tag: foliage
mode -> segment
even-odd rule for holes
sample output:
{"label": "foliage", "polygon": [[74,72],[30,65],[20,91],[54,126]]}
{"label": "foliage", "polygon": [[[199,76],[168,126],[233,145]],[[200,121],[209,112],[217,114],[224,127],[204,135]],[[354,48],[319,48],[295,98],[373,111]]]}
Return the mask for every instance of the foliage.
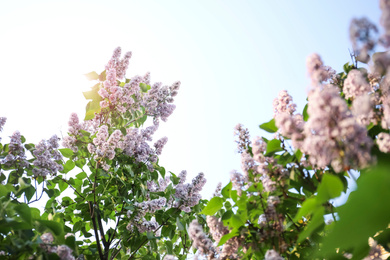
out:
{"label": "foliage", "polygon": [[[205,181],[203,174],[198,175],[191,184],[185,184],[186,171],[177,176],[173,173],[168,173],[158,162],[158,157],[167,138],[160,139],[151,147],[152,135],[157,129],[161,118],[164,122],[174,109],[173,98],[177,93],[180,82],[176,82],[171,86],[162,86],[159,82],[150,86],[148,73],[144,77],[136,76],[130,79],[123,78],[132,53],[127,53],[121,61],[118,47],[102,73],[93,72],[86,74],[88,79],[98,81],[90,91],[84,92],[85,99],[90,100],[86,108],[85,122],[80,123],[76,114],[72,114],[69,123],[69,135],[63,139],[65,148],[58,149],[57,137],[53,137],[48,141],[43,141],[37,145],[25,143],[25,138],[15,131],[9,144],[0,145],[1,156],[0,217],[0,259],[83,259],[162,259],[166,253],[185,260],[191,245],[186,228],[195,217],[195,213],[202,210],[199,193]],[[48,197],[43,210],[32,207],[33,203],[40,200],[44,192]],[[5,118],[0,119],[0,129],[4,126]],[[142,127],[150,121],[152,126]]]}

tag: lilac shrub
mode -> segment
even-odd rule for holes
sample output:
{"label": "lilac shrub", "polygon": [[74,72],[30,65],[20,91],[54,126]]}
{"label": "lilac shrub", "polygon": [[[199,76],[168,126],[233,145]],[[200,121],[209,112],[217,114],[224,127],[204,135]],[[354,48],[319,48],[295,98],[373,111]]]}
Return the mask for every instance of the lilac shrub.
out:
{"label": "lilac shrub", "polygon": [[[91,72],[85,75],[91,80],[97,81],[90,91],[84,92],[85,98],[91,101],[87,104],[85,117],[82,122],[76,113],[72,113],[68,122],[69,127],[68,134],[62,141],[63,148],[59,148],[58,137],[54,136],[37,144],[25,144],[25,139],[17,130],[11,137],[10,143],[0,147],[0,159],[1,181],[7,183],[0,191],[0,203],[6,210],[0,210],[0,222],[2,227],[9,223],[8,228],[0,228],[0,251],[2,255],[17,259],[33,259],[43,257],[43,259],[153,259],[172,258],[185,259],[191,247],[190,234],[186,230],[195,218],[195,213],[201,211],[203,204],[200,193],[206,181],[202,172],[189,183],[185,183],[186,171],[182,171],[177,177],[172,171],[168,174],[164,168],[159,165],[158,158],[167,142],[167,136],[155,141],[153,135],[157,131],[161,121],[165,122],[175,109],[174,98],[178,93],[180,81],[168,86],[159,82],[151,84],[150,73],[126,78],[126,73],[132,53],[128,52],[121,59],[121,49],[117,47],[102,73]],[[49,198],[42,213],[29,205],[34,202],[41,199],[44,192]],[[6,119],[0,117],[0,130],[3,129]],[[70,196],[67,190],[71,190],[74,196]]]}
{"label": "lilac shrub", "polygon": [[[350,33],[353,50],[353,63],[343,65],[343,71],[338,73],[331,67],[325,66],[319,54],[312,54],[307,59],[307,69],[310,80],[307,103],[302,113],[297,113],[297,106],[286,90],[281,91],[273,103],[273,119],[259,127],[275,136],[271,139],[256,136],[252,142],[248,129],[239,123],[234,129],[241,161],[241,171],[232,171],[230,181],[215,197],[211,199],[201,213],[206,217],[208,228],[201,229],[194,223],[193,247],[197,249],[197,255],[210,259],[371,259],[385,259],[389,258],[390,224],[390,193],[388,188],[390,184],[389,166],[390,156],[390,90],[389,77],[390,56],[387,52],[375,53],[376,46],[389,47],[389,28],[390,1],[380,0],[380,6],[382,10],[381,23],[386,32],[378,38],[379,29],[366,18],[351,20]],[[343,193],[349,198],[343,206],[334,201]],[[357,189],[349,195],[348,191],[356,181]]]}

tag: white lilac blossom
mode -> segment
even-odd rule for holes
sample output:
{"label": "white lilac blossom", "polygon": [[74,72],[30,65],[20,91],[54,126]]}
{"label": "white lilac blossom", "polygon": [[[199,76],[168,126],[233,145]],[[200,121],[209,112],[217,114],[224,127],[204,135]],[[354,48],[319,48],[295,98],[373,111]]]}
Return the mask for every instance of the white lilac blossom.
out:
{"label": "white lilac blossom", "polygon": [[309,101],[308,112],[310,116],[308,121],[305,125],[305,139],[302,145],[302,151],[309,155],[310,163],[322,169],[331,164],[335,171],[339,172],[346,168],[355,167],[363,168],[368,166],[372,159],[370,153],[371,148],[373,144],[371,139],[367,135],[367,131],[365,127],[357,123],[353,117],[346,103],[340,96],[336,88],[327,88],[323,89],[315,89],[309,93]]}
{"label": "white lilac blossom", "polygon": [[316,86],[321,83],[325,82],[329,80],[333,80],[336,76],[336,71],[332,69],[332,68],[328,66],[324,66],[321,58],[318,54],[314,53],[307,57],[306,64],[308,73],[311,79],[313,87],[314,86]]}
{"label": "white lilac blossom", "polygon": [[265,255],[265,260],[284,260],[284,258],[279,255],[279,253],[272,249],[271,249],[267,251]]}
{"label": "white lilac blossom", "polygon": [[264,160],[264,152],[265,152],[267,147],[267,143],[261,138],[257,136],[257,137],[254,138],[252,142],[252,148],[253,158],[258,162],[263,162]]}
{"label": "white lilac blossom", "polygon": [[32,171],[35,177],[40,176],[55,175],[59,171],[63,170],[63,166],[56,161],[62,160],[63,156],[57,149],[59,146],[58,142],[58,138],[55,134],[47,141],[43,140],[35,146],[35,150],[33,152],[34,157],[36,158],[33,163],[34,167]]}
{"label": "white lilac blossom", "polygon": [[164,260],[176,260],[176,258],[172,255],[165,255],[163,259]]}
{"label": "white lilac blossom", "polygon": [[380,19],[380,23],[384,29],[385,31],[381,38],[381,42],[383,45],[383,46],[387,48],[390,47],[390,1],[388,0],[380,0],[380,8],[382,12]]}
{"label": "white lilac blossom", "polygon": [[376,141],[376,142],[378,146],[380,151],[385,153],[389,153],[390,151],[390,135],[387,133],[383,133],[378,134]]}
{"label": "white lilac blossom", "polygon": [[366,18],[365,17],[359,19],[355,18],[351,20],[349,31],[350,35],[350,39],[353,47],[354,53],[359,61],[365,62],[369,62],[369,52],[373,50],[376,44],[377,40],[377,35],[378,31],[377,27]]}
{"label": "white lilac blossom", "polygon": [[346,99],[352,99],[364,94],[366,94],[371,91],[371,87],[364,76],[361,71],[354,69],[348,73],[347,77],[344,82],[343,91],[345,95]]}
{"label": "white lilac blossom", "polygon": [[175,195],[174,195],[177,200],[174,205],[174,207],[177,207],[185,212],[190,212],[190,208],[198,204],[201,197],[200,192],[206,182],[206,180],[203,173],[199,173],[192,181],[192,183],[188,183],[184,184],[179,183],[175,188],[176,190]]}
{"label": "white lilac blossom", "polygon": [[208,256],[208,259],[216,259],[215,256],[216,250],[211,239],[207,237],[202,228],[199,224],[197,220],[193,220],[190,224],[188,230],[189,238],[193,241],[192,246],[197,249],[200,253]]}
{"label": "white lilac blossom", "polygon": [[236,142],[238,146],[238,153],[242,153],[246,150],[247,150],[251,143],[249,138],[250,138],[249,132],[247,128],[243,128],[245,127],[241,124],[237,124],[235,127],[234,134],[238,136],[238,140]]}

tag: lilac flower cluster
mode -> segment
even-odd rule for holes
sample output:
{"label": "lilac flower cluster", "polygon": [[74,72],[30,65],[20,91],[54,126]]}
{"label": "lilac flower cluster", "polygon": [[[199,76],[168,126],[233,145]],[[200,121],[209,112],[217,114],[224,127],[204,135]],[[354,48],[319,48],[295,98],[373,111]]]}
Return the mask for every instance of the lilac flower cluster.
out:
{"label": "lilac flower cluster", "polygon": [[32,171],[35,177],[41,176],[45,177],[49,174],[54,175],[59,171],[63,170],[63,166],[57,162],[61,161],[63,157],[61,153],[57,149],[59,146],[58,142],[58,138],[55,134],[47,141],[43,140],[38,144],[37,144],[33,153],[36,159],[34,160],[33,165],[35,166]]}
{"label": "lilac flower cluster", "polygon": [[[224,260],[227,259],[235,259],[239,258],[237,253],[240,246],[241,245],[239,237],[233,237],[224,243],[224,244],[221,250],[221,248],[215,249],[219,256],[218,259]],[[206,220],[209,228],[209,232],[212,236],[215,244],[218,244],[221,238],[225,235],[229,233],[229,231],[227,227],[226,228],[221,220],[222,219],[218,219],[214,216],[207,216]]]}
{"label": "lilac flower cluster", "polygon": [[193,220],[190,224],[188,229],[188,233],[190,238],[193,242],[192,246],[197,249],[200,254],[207,255],[207,256],[209,260],[214,259],[216,259],[216,250],[211,239],[207,237],[202,228],[199,224],[197,220]]}
{"label": "lilac flower cluster", "polygon": [[288,93],[286,90],[282,90],[281,92],[280,90],[278,97],[274,99],[273,104],[274,112],[274,116],[278,114],[283,113],[293,114],[296,110],[296,104],[292,102],[292,98]]}
{"label": "lilac flower cluster", "polygon": [[245,127],[241,124],[237,124],[235,127],[234,131],[234,135],[236,135],[238,136],[238,140],[236,142],[238,145],[238,153],[243,153],[249,147],[251,143],[249,137],[249,132],[247,128],[243,128]]}
{"label": "lilac flower cluster", "polygon": [[[303,138],[302,131],[303,133],[304,123],[303,116],[298,113],[294,114],[296,109],[296,104],[292,103],[292,97],[288,94],[286,90],[284,90],[279,93],[278,104],[274,103],[274,108],[275,112],[274,114],[275,124],[278,128],[281,134],[287,138],[291,138],[294,146],[298,144]],[[276,105],[281,105],[281,109],[275,106]],[[285,97],[282,99],[279,97]],[[287,105],[289,108],[291,109],[287,109]]]}
{"label": "lilac flower cluster", "polygon": [[77,152],[78,148],[76,144],[77,138],[80,134],[80,130],[85,130],[85,131],[89,130],[91,132],[95,132],[97,127],[96,123],[91,120],[86,122],[80,123],[78,117],[76,113],[72,113],[68,122],[69,130],[68,128],[69,134],[69,135],[63,138],[63,142],[62,145],[67,148],[71,149],[73,152]]}
{"label": "lilac flower cluster", "polygon": [[153,168],[152,162],[153,163],[157,162],[157,155],[160,155],[163,147],[167,143],[167,138],[165,137],[161,139],[154,144],[155,149],[152,149],[149,145],[147,141],[152,141],[152,135],[157,129],[158,125],[153,125],[139,131],[140,130],[136,128],[127,128],[127,134],[124,138],[124,147],[123,149],[126,154],[131,157],[134,157],[136,161],[145,163],[152,172]]}
{"label": "lilac flower cluster", "polygon": [[312,86],[316,86],[320,83],[325,82],[329,80],[335,80],[336,75],[336,71],[332,69],[332,68],[328,66],[324,66],[321,57],[317,54],[315,53],[309,56],[308,57],[306,63],[308,73],[312,81]]}
{"label": "lilac flower cluster", "polygon": [[347,77],[344,82],[343,91],[347,99],[353,99],[359,96],[366,94],[371,91],[371,87],[364,76],[361,71],[354,69],[348,73]]}
{"label": "lilac flower cluster", "polygon": [[191,210],[190,208],[198,204],[201,197],[200,192],[205,184],[206,180],[203,173],[200,173],[193,179],[191,184],[189,183],[183,184],[185,183],[180,183],[175,187],[176,191],[175,195],[174,195],[177,200],[174,204],[174,207],[178,207],[180,209],[185,212],[190,212]]}
{"label": "lilac flower cluster", "polygon": [[385,153],[389,153],[390,151],[390,135],[387,133],[382,133],[384,132],[380,133],[379,133],[377,137],[376,142],[379,148],[379,150]]}
{"label": "lilac flower cluster", "polygon": [[378,31],[377,27],[366,18],[355,19],[356,18],[351,21],[349,30],[350,34],[350,39],[352,43],[355,54],[357,56],[358,60],[364,62],[368,62],[369,58],[369,52],[373,50],[377,42],[376,35]]}
{"label": "lilac flower cluster", "polygon": [[50,233],[45,233],[40,236],[40,237],[43,243],[39,245],[41,246],[40,247],[49,253],[54,253],[58,255],[60,259],[61,260],[75,260],[75,258],[72,254],[72,249],[65,245],[60,245],[58,246],[52,245],[54,238],[52,234]]}
{"label": "lilac flower cluster", "polygon": [[145,109],[145,114],[151,116],[157,121],[160,117],[164,122],[171,115],[176,106],[171,103],[174,101],[173,97],[177,95],[180,86],[180,82],[175,82],[171,87],[164,86],[160,83],[154,83],[149,91],[147,89],[150,82],[150,73],[148,73],[143,77],[137,75],[130,79],[130,81],[123,86],[118,85],[119,80],[123,78],[127,69],[131,53],[127,53],[122,61],[119,60],[120,54],[121,53],[120,48],[117,48],[106,67],[106,79],[98,93],[103,99],[100,103],[101,108],[107,108],[114,109],[123,114],[127,111],[133,113],[140,110],[141,106]]}
{"label": "lilac flower cluster", "polygon": [[209,228],[209,232],[212,236],[214,240],[215,243],[218,244],[221,238],[229,232],[228,228],[224,226],[222,221],[217,218],[218,217],[208,215],[206,219],[207,225]]}
{"label": "lilac flower cluster", "polygon": [[15,131],[10,138],[9,148],[9,152],[5,158],[1,161],[1,163],[7,165],[5,166],[10,166],[14,164],[18,164],[19,166],[23,168],[28,167],[29,163],[26,156],[24,147],[23,146],[21,137],[22,137],[19,131]]}
{"label": "lilac flower cluster", "polygon": [[284,260],[284,258],[279,255],[279,253],[272,249],[269,250],[268,249],[265,255],[265,260]]}
{"label": "lilac flower cluster", "polygon": [[380,0],[380,8],[382,11],[381,17],[380,18],[380,22],[383,27],[385,30],[385,32],[383,36],[382,34],[381,40],[382,44],[387,48],[390,47],[390,1],[388,0]]}
{"label": "lilac flower cluster", "polygon": [[371,123],[375,125],[377,125],[378,124],[379,116],[374,110],[374,104],[378,102],[376,102],[374,97],[370,95],[363,95],[356,97],[353,101],[351,110],[357,122],[362,125],[367,126]]}
{"label": "lilac flower cluster", "polygon": [[106,70],[106,74],[111,73],[115,74],[118,79],[122,79],[124,77],[129,64],[129,61],[132,55],[132,53],[131,52],[127,52],[122,60],[120,59],[121,53],[121,48],[117,47],[114,51],[113,55],[107,64],[105,68]]}
{"label": "lilac flower cluster", "polygon": [[[2,131],[7,119],[6,117],[0,117],[0,133]],[[1,138],[0,136],[0,140],[1,142]]]}
{"label": "lilac flower cluster", "polygon": [[166,198],[163,197],[161,198],[134,204],[136,208],[135,212],[128,210],[127,215],[131,220],[127,227],[128,230],[133,230],[134,226],[137,228],[140,233],[146,232],[151,232],[155,231],[158,227],[158,223],[155,221],[154,217],[150,220],[146,220],[145,217],[147,213],[154,213],[158,210],[166,206]]}
{"label": "lilac flower cluster", "polygon": [[309,101],[308,112],[310,117],[304,128],[305,138],[301,147],[297,147],[310,156],[309,161],[321,169],[331,164],[335,171],[339,172],[346,168],[353,167],[365,168],[371,161],[370,150],[373,144],[371,139],[367,135],[367,131],[365,127],[357,123],[350,112],[346,103],[340,96],[336,88],[326,88],[322,90],[316,89],[309,93]]}

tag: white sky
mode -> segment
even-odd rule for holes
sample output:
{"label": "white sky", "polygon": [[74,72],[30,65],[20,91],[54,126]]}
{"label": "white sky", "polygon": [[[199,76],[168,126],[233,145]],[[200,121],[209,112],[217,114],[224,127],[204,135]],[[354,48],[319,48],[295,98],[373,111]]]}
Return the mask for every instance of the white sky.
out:
{"label": "white sky", "polygon": [[226,0],[168,1],[41,1],[2,1],[0,3],[0,73],[1,77],[0,96],[0,115],[9,118],[1,137],[10,136],[14,130],[18,130],[32,143],[66,132],[69,115],[74,111],[83,119],[86,102],[81,93],[93,85],[84,79],[83,74],[94,70],[101,72],[116,46],[121,46],[123,51],[133,51],[127,78],[150,71],[152,82],[160,81],[169,85],[178,79],[183,83],[176,101],[176,110],[166,123],[161,126],[158,136],[166,135],[169,139],[161,157],[160,164],[175,174],[186,168],[190,179],[202,170],[208,180],[203,195],[208,199],[219,181],[228,183],[230,171],[234,169],[240,170],[240,157],[235,151],[233,128],[237,123],[242,123],[251,130],[251,136],[264,135],[257,126],[272,118],[272,101],[280,90],[287,89],[302,110],[309,81],[306,76],[305,60],[310,53],[319,52],[326,64],[340,71],[343,64],[350,60],[348,28],[351,18],[365,15],[378,24],[380,13],[377,0],[283,1],[232,1]]}

